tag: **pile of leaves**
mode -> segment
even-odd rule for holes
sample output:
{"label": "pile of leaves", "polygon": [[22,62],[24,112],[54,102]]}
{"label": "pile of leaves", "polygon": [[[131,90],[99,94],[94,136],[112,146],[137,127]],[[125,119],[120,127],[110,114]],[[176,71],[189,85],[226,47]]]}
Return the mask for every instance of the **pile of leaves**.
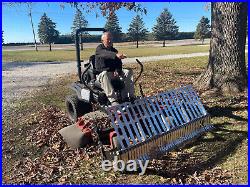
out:
{"label": "pile of leaves", "polygon": [[64,127],[70,125],[70,121],[68,120],[66,115],[61,111],[54,107],[44,108],[45,109],[41,112],[41,116],[37,117],[37,122],[32,124],[35,128],[30,130],[29,135],[26,139],[27,143],[29,143],[37,147],[37,151],[41,151],[41,155],[36,158],[32,158],[31,159],[32,155],[25,157],[21,160],[15,163],[14,170],[15,175],[9,179],[15,183],[46,183],[63,182],[65,177],[71,171],[78,167],[80,162],[84,159],[88,159],[98,154],[98,148],[92,145],[82,148],[73,150],[68,147],[62,138],[58,131]]}

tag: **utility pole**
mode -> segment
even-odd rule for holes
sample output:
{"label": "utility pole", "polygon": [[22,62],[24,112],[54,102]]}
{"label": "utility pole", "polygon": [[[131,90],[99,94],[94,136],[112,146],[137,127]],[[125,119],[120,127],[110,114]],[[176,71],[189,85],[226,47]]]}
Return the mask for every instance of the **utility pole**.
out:
{"label": "utility pole", "polygon": [[30,3],[27,3],[29,11],[28,15],[30,18],[31,25],[32,27],[33,35],[35,46],[36,51],[38,51],[36,39],[35,34],[33,22],[32,18],[32,14],[31,10],[32,10]]}

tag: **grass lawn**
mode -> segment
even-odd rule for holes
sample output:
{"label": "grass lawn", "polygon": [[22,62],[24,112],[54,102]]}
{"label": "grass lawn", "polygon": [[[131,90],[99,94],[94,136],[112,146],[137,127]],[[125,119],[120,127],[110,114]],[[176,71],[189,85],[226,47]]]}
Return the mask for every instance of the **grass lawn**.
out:
{"label": "grass lawn", "polygon": [[[73,50],[52,50],[51,52],[49,51],[37,51],[39,52],[33,51],[3,51],[3,55],[2,60],[4,62],[23,62],[50,61],[74,61],[76,58],[76,52]],[[192,45],[190,46],[184,46],[168,47],[162,48],[164,47],[139,47],[138,49],[133,47],[121,47],[117,49],[122,53],[124,53],[129,57],[152,56],[154,56],[172,54],[185,54],[189,53],[208,52],[209,48],[209,46]],[[91,48],[87,48],[86,50],[85,48],[83,53],[81,53],[81,58],[84,59],[88,59],[90,55],[94,54],[95,50],[95,49]]]}
{"label": "grass lawn", "polygon": [[[94,150],[93,146],[88,147],[88,152],[94,154],[87,154],[82,150],[71,150],[64,146],[63,147],[57,134],[57,130],[60,129],[60,125],[68,123],[66,115],[64,113],[64,98],[69,92],[67,84],[76,79],[76,74],[69,77],[60,79],[47,85],[47,87],[41,91],[35,93],[33,97],[19,101],[15,101],[10,108],[11,114],[4,110],[3,115],[3,183],[71,183],[75,184],[100,183],[128,183],[177,184],[226,184],[230,183],[237,184],[247,184],[248,180],[247,132],[248,133],[247,93],[243,93],[235,96],[224,96],[214,93],[199,93],[203,103],[208,111],[212,116],[212,122],[216,127],[214,131],[201,138],[192,144],[187,146],[183,149],[178,149],[167,154],[160,160],[155,160],[150,163],[145,175],[141,176],[136,173],[127,174],[114,172],[104,172],[100,167],[101,158]],[[144,89],[145,95],[150,95],[173,88],[192,83],[205,67],[209,57],[195,57],[190,58],[160,61],[145,64],[145,71],[140,81]],[[139,73],[136,64],[130,64],[129,67],[134,69],[135,74]],[[7,128],[8,124],[12,124],[11,129]],[[136,86],[136,91],[138,94],[138,89]],[[43,137],[42,140],[37,137]],[[46,143],[41,141],[46,140]]]}

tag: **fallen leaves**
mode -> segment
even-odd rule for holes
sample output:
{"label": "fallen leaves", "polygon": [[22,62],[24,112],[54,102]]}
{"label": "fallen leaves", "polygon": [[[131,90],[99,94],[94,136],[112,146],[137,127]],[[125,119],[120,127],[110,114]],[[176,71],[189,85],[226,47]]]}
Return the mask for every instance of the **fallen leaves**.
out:
{"label": "fallen leaves", "polygon": [[32,184],[33,183],[65,183],[71,174],[74,169],[78,167],[81,160],[85,159],[89,159],[98,154],[99,154],[97,147],[91,145],[84,148],[73,150],[69,148],[63,140],[61,136],[58,132],[60,129],[70,124],[70,123],[65,114],[59,110],[53,107],[49,107],[44,109],[44,110],[40,115],[37,121],[36,128],[30,130],[30,134],[26,139],[26,141],[37,146],[37,150],[43,149],[44,150],[40,156],[36,158],[32,159],[28,156],[19,161],[15,163],[14,171],[15,175],[9,179],[15,183],[27,184],[26,183]]}

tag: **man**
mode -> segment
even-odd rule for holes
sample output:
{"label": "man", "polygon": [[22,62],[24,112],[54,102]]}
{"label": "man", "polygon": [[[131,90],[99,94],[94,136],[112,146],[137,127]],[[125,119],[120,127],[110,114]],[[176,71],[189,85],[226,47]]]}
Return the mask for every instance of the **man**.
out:
{"label": "man", "polygon": [[115,48],[113,48],[112,36],[110,32],[104,32],[101,38],[102,44],[98,45],[96,49],[95,59],[96,61],[96,67],[97,71],[102,72],[98,75],[97,79],[101,84],[101,86],[108,98],[111,103],[112,106],[119,104],[117,96],[111,83],[111,79],[118,76],[121,76],[124,81],[125,85],[124,89],[121,92],[122,99],[131,98],[135,97],[134,96],[134,91],[133,74],[132,70],[126,69],[122,69],[122,59],[126,58],[126,55],[123,54],[118,52]]}

